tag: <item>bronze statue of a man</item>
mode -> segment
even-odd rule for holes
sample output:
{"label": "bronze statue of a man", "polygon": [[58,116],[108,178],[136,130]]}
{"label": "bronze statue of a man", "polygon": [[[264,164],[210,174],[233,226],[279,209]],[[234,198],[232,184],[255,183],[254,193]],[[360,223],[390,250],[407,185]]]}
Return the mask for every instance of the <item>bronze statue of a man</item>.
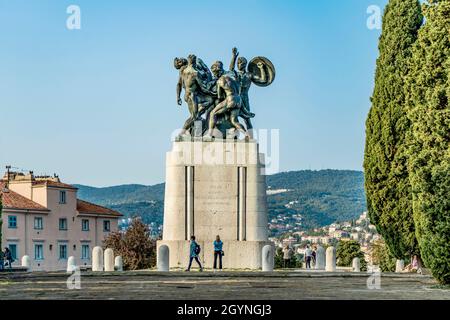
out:
{"label": "bronze statue of a man", "polygon": [[[260,76],[249,72],[246,69],[248,63],[246,57],[239,57],[237,61],[237,65],[238,69],[237,74],[237,79],[240,84],[240,95],[242,99],[242,114],[240,115],[244,120],[248,131],[253,128],[251,121],[251,117],[247,116],[250,112],[249,90],[253,81],[257,81],[266,82],[266,73],[262,62],[258,62],[257,66],[260,71]],[[234,71],[236,58],[239,54],[237,48],[233,48],[233,56],[234,58],[230,66],[230,70]]]}
{"label": "bronze statue of a man", "polygon": [[248,133],[243,125],[239,123],[238,118],[241,112],[242,100],[239,94],[239,84],[231,72],[225,73],[222,62],[217,61],[212,65],[211,70],[215,77],[218,79],[216,84],[217,88],[217,96],[220,102],[214,108],[210,113],[209,122],[208,137],[212,137],[217,123],[217,117],[223,115],[228,115],[231,125],[237,130],[243,133],[248,139],[249,137]]}
{"label": "bronze statue of a man", "polygon": [[184,99],[188,106],[190,117],[185,122],[181,135],[186,134],[192,127],[195,121],[200,118],[201,114],[198,110],[204,111],[214,104],[214,99],[211,92],[208,91],[204,81],[207,81],[209,77],[202,66],[198,67],[197,64],[197,59],[195,55],[189,55],[187,60],[182,58],[175,58],[174,63],[175,68],[180,70],[179,80],[177,84],[177,101],[178,105],[182,105],[182,101],[180,97],[183,88],[185,91]]}

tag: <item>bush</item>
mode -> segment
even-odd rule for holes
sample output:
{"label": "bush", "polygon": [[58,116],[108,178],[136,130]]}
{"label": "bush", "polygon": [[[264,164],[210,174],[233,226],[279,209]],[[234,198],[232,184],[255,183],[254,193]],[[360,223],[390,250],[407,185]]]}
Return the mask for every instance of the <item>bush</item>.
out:
{"label": "bush", "polygon": [[372,244],[372,250],[371,255],[373,264],[379,266],[382,272],[394,272],[396,267],[396,259],[391,252],[383,240],[378,240]]}
{"label": "bush", "polygon": [[367,271],[367,262],[365,261],[364,254],[361,250],[361,246],[356,240],[350,240],[346,241],[342,240],[338,242],[336,250],[337,265],[344,267],[351,267],[354,258],[358,257],[360,259],[361,271]]}
{"label": "bush", "polygon": [[151,239],[149,235],[149,228],[139,219],[134,219],[125,233],[117,232],[113,232],[104,240],[104,248],[110,248],[114,250],[114,254],[122,256],[125,270],[136,270],[154,267],[156,263],[156,241]]}
{"label": "bush", "polygon": [[[277,247],[276,252],[274,259],[274,268],[277,269],[283,269],[284,267],[284,261],[283,257],[284,255],[282,249],[283,248],[278,248]],[[303,259],[302,255],[298,254],[293,254],[289,264],[288,264],[287,268],[302,268],[303,264]]]}

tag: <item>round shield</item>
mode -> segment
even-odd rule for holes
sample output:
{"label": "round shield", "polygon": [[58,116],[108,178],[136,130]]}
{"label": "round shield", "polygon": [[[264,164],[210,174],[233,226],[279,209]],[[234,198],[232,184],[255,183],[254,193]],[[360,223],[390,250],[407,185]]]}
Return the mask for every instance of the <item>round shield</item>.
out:
{"label": "round shield", "polygon": [[248,67],[248,72],[253,75],[252,82],[257,85],[263,87],[268,86],[274,81],[275,77],[275,68],[270,60],[264,57],[259,56],[254,58],[249,62]]}

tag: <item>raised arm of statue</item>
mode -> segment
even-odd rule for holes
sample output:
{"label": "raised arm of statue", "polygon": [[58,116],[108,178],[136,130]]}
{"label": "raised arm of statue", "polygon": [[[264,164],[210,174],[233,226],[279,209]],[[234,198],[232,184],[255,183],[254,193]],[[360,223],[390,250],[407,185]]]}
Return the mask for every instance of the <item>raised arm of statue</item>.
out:
{"label": "raised arm of statue", "polygon": [[236,47],[235,46],[232,50],[232,57],[229,70],[232,71],[236,70],[235,69],[236,60],[239,54],[239,53]]}

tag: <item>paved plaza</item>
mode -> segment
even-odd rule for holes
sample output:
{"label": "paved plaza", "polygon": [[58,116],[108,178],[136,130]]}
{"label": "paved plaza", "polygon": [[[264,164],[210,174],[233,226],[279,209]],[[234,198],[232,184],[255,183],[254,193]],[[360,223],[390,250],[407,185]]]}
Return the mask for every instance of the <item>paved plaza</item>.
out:
{"label": "paved plaza", "polygon": [[190,273],[181,272],[160,273],[154,271],[95,273],[89,272],[81,272],[80,281],[81,289],[67,289],[68,276],[65,272],[45,273],[25,273],[17,272],[0,274],[0,299],[133,299],[177,299],[181,300],[212,299],[232,300],[247,299],[257,300],[262,299],[297,300],[310,299],[450,299],[450,290],[440,287],[431,277],[412,274],[382,274],[379,289],[369,289],[367,285],[369,274],[361,273],[338,272],[334,273],[297,271],[265,273],[261,272],[201,272],[194,271]]}

